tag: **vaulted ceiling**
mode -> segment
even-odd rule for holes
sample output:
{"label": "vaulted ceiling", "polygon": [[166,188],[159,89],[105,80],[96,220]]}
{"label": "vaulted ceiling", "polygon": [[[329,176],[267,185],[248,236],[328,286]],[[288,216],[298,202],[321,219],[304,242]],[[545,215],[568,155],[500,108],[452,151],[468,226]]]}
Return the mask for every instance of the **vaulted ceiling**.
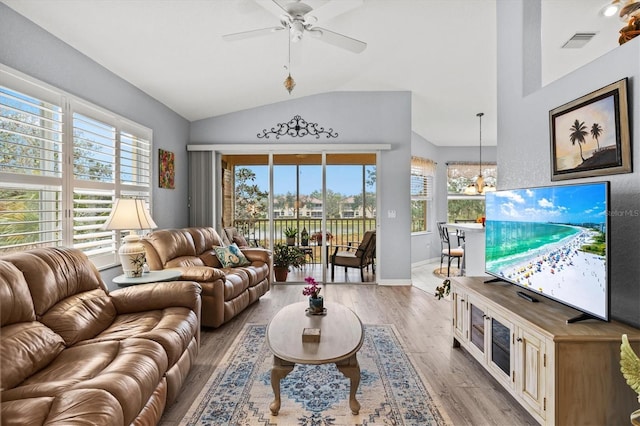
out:
{"label": "vaulted ceiling", "polygon": [[[191,121],[314,94],[335,91],[412,91],[412,127],[416,133],[438,146],[473,146],[478,144],[478,112],[483,112],[483,144],[496,145],[496,0],[363,0],[360,6],[315,25],[367,42],[367,49],[358,55],[305,34],[301,42],[291,44],[291,73],[297,84],[290,95],[283,86],[288,60],[288,32],[280,31],[264,36],[230,42],[222,39],[222,35],[280,25],[278,19],[267,0],[2,0],[5,4]],[[607,0],[542,0],[543,84],[552,81],[617,46],[617,33],[622,24],[619,19],[602,17],[598,12]],[[562,49],[562,45],[576,32],[596,32],[595,37],[581,49]],[[322,16],[321,9],[341,0],[304,0]],[[282,4],[294,0],[277,0]]]}

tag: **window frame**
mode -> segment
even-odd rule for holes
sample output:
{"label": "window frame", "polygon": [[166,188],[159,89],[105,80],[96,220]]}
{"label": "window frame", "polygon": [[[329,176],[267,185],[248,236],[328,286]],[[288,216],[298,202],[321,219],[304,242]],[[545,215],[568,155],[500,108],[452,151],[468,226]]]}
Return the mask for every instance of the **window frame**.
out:
{"label": "window frame", "polygon": [[[84,252],[99,270],[116,266],[120,263],[117,253],[122,241],[120,231],[107,231],[99,229],[110,212],[116,198],[139,198],[144,200],[150,211],[152,203],[153,149],[153,134],[152,130],[135,122],[36,79],[0,64],[1,86],[12,92],[61,107],[60,169],[58,177],[32,175],[6,172],[0,168],[0,180],[5,188],[18,192],[28,184],[36,191],[43,192],[42,188],[53,187],[58,188],[58,205],[53,212],[33,211],[38,217],[38,224],[45,223],[44,214],[57,217],[55,231],[58,237],[51,240],[39,238],[24,245],[0,244],[0,252],[8,252],[35,247],[61,246],[76,247]],[[113,150],[112,160],[102,163],[103,170],[110,169],[111,179],[101,180],[99,174],[89,179],[78,179],[74,171],[74,148],[78,148],[76,121],[78,114],[114,128],[113,146],[106,147]],[[126,143],[122,139],[132,140],[132,135],[138,150],[126,160],[121,149]],[[137,168],[131,167],[132,182],[122,182],[121,170],[126,162],[139,164]],[[9,234],[0,228],[0,238]],[[38,225],[38,234],[42,234],[42,226]],[[0,121],[8,121],[0,115]],[[93,156],[105,156],[102,152]],[[0,221],[0,225],[11,223]]]}
{"label": "window frame", "polygon": [[[430,159],[416,156],[411,156],[410,176],[411,184],[410,195],[411,227],[412,235],[432,232],[432,224],[429,219],[433,216],[433,206],[435,186],[435,175],[437,163]],[[418,230],[414,230],[417,219],[414,218],[414,203],[419,203],[424,205],[422,218],[420,219],[424,224],[423,229]],[[419,193],[415,193],[419,186],[420,188]]]}
{"label": "window frame", "polygon": [[[482,170],[482,174],[486,184],[492,185],[495,189],[497,186],[497,176],[498,172],[497,163],[492,161],[487,162],[465,161],[451,161],[446,163],[446,174],[447,178],[446,182],[447,200],[447,221],[454,221],[457,219],[451,219],[449,211],[449,202],[453,200],[474,200],[482,203],[484,213],[484,206],[485,194],[465,194],[463,190],[459,192],[454,192],[450,191],[451,185],[450,183],[451,175],[450,169],[456,167],[469,170],[463,170],[459,175],[467,181],[467,184],[472,184],[479,174],[475,172]],[[470,220],[475,218],[464,218]],[[470,176],[473,172],[473,177]]]}

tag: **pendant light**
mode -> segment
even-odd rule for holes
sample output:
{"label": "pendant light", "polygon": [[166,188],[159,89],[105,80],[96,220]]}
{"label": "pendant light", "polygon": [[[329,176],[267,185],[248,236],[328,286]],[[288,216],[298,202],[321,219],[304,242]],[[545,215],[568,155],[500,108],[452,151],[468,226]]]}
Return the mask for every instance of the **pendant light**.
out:
{"label": "pendant light", "polygon": [[292,78],[291,73],[291,38],[292,37],[288,36],[288,66],[287,68],[288,72],[288,76],[283,83],[287,91],[288,91],[290,95],[292,91],[296,84],[294,79]]}
{"label": "pendant light", "polygon": [[467,195],[482,195],[487,192],[491,191],[495,191],[495,187],[485,184],[485,182],[482,173],[482,117],[485,113],[481,112],[476,114],[477,117],[479,117],[479,173],[474,183],[467,186],[463,192]]}

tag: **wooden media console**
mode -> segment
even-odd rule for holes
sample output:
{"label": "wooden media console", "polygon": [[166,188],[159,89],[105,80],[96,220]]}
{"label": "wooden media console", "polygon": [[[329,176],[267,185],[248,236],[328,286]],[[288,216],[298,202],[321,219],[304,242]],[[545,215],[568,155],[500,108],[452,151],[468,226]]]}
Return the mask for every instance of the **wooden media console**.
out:
{"label": "wooden media console", "polygon": [[567,320],[581,314],[576,310],[538,295],[539,302],[533,303],[516,295],[522,288],[506,283],[485,283],[486,277],[456,277],[451,279],[453,346],[465,348],[537,420],[543,425],[621,425],[630,423],[629,415],[640,407],[636,394],[627,384],[620,371],[620,347],[622,334],[627,334],[635,351],[640,354],[640,330],[615,321],[590,320],[567,324]]}

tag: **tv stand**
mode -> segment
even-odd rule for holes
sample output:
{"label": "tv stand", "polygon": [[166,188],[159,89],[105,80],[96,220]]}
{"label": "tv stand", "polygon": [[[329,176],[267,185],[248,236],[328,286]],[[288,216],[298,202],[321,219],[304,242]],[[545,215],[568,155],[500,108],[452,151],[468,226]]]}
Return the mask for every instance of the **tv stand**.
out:
{"label": "tv stand", "polygon": [[582,322],[568,325],[566,318],[573,318],[581,312],[547,298],[539,298],[538,303],[531,303],[517,296],[518,285],[485,285],[485,277],[451,277],[453,347],[463,348],[542,425],[593,424],[629,424],[629,415],[638,408],[637,395],[627,384],[619,369],[621,334],[627,334],[636,353],[640,353],[640,330],[614,321]]}
{"label": "tv stand", "polygon": [[581,321],[592,319],[594,319],[602,321],[601,319],[594,316],[586,313],[583,313],[576,316],[570,318],[566,320],[566,323],[569,324],[575,323]]}
{"label": "tv stand", "polygon": [[491,278],[493,279],[486,280],[483,282],[487,284],[490,283],[496,283],[501,282],[508,283],[507,281],[500,278]]}

